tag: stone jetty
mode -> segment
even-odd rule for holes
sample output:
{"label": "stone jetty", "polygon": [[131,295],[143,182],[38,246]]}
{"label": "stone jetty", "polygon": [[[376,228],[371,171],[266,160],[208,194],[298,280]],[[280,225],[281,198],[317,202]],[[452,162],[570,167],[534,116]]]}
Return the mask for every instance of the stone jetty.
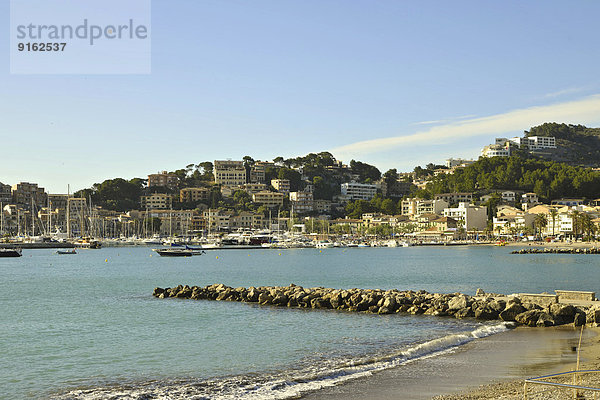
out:
{"label": "stone jetty", "polygon": [[512,251],[511,254],[600,254],[600,248],[595,247],[593,248],[528,248]]}
{"label": "stone jetty", "polygon": [[320,287],[306,288],[292,284],[288,286],[239,287],[235,288],[220,284],[214,284],[203,287],[183,285],[171,288],[154,288],[153,296],[162,299],[169,298],[244,302],[270,306],[337,310],[349,312],[363,312],[377,314],[389,314],[400,313],[455,317],[460,319],[465,318],[476,318],[482,320],[494,320],[511,321],[522,325],[543,327],[570,324],[577,326],[587,324],[595,326],[600,322],[600,302],[594,301],[581,305],[577,305],[559,302],[559,295],[512,295],[486,294],[479,288],[475,297],[459,293],[446,294],[430,293],[423,291],[378,290],[374,289],[336,289]]}

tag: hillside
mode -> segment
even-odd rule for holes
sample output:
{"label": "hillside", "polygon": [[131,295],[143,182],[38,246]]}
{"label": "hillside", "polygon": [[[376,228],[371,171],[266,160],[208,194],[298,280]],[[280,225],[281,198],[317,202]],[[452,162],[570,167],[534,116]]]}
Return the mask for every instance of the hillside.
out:
{"label": "hillside", "polygon": [[554,161],[561,162],[565,162],[572,165],[578,165],[592,167],[600,167],[600,128],[591,128],[581,125],[572,125],[553,123],[545,123],[525,131],[525,137],[536,136],[554,136],[557,140],[557,149],[547,150],[536,152],[535,155]]}

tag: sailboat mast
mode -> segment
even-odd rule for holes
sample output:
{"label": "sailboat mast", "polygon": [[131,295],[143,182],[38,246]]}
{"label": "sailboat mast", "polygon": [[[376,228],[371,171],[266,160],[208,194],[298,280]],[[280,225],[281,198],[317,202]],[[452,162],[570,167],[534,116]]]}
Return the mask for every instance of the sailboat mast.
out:
{"label": "sailboat mast", "polygon": [[35,236],[35,230],[34,207],[34,200],[32,195],[31,204],[31,211],[30,216],[31,214],[32,230],[32,237]]}
{"label": "sailboat mast", "polygon": [[71,233],[70,214],[70,186],[68,185],[67,203],[66,207],[67,233],[67,238],[71,238]]}

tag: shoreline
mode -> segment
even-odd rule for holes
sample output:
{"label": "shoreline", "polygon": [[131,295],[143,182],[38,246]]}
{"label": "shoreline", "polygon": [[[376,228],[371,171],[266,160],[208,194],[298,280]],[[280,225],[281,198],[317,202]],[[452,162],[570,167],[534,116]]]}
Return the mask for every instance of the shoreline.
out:
{"label": "shoreline", "polygon": [[[515,400],[523,398],[523,380],[547,374],[574,370],[576,363],[576,353],[572,348],[578,344],[580,328],[564,327],[540,328],[519,327],[512,330],[476,340],[449,352],[417,360],[410,364],[383,371],[336,387],[327,388],[301,397],[307,400],[339,400],[346,399],[355,400],[368,398],[373,400],[402,399],[420,400],[424,399],[447,400],[469,399],[476,400],[498,399]],[[582,363],[580,369],[591,369],[600,367],[600,328],[585,328],[581,353]]]}

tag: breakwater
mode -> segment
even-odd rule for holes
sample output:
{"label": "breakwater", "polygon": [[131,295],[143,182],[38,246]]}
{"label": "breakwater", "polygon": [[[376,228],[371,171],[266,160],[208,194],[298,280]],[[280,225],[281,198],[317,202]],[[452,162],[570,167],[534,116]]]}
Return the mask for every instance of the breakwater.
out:
{"label": "breakwater", "polygon": [[537,301],[535,295],[510,296],[485,294],[480,290],[475,297],[459,293],[446,294],[430,293],[423,291],[410,291],[367,289],[358,289],[306,288],[292,284],[288,286],[239,287],[235,288],[220,284],[212,284],[205,287],[182,285],[172,288],[154,288],[153,296],[162,299],[168,298],[243,302],[271,306],[337,310],[349,312],[366,312],[376,314],[392,314],[396,313],[419,314],[460,318],[475,318],[483,320],[498,320],[514,322],[522,325],[543,327],[570,324],[577,326],[600,323],[600,305],[582,306],[560,303],[551,297],[548,302],[547,295],[543,295],[543,300]]}
{"label": "breakwater", "polygon": [[528,248],[512,251],[511,254],[600,254],[600,248],[595,247],[593,248]]}

